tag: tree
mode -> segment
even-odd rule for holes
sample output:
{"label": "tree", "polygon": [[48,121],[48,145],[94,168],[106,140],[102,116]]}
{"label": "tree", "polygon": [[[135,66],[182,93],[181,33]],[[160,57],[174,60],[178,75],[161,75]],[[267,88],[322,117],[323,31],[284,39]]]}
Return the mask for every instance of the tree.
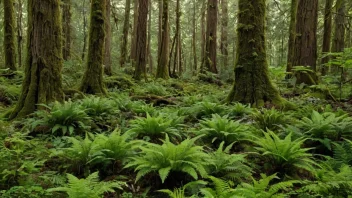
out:
{"label": "tree", "polygon": [[27,50],[27,56],[25,68],[25,75],[22,86],[22,91],[18,102],[14,110],[10,115],[10,119],[23,117],[33,112],[38,108],[38,104],[47,104],[54,101],[63,101],[64,97],[62,86],[62,79],[61,75],[62,65],[62,29],[61,31],[59,0],[48,0],[44,1],[40,0],[28,0],[28,28],[29,26],[27,35],[28,39]]}
{"label": "tree", "polygon": [[196,22],[196,2],[197,1],[193,0],[193,11],[192,24],[193,28],[192,35],[192,48],[193,64],[193,70],[196,71],[197,71],[197,60],[196,43],[196,33],[197,29]]}
{"label": "tree", "polygon": [[120,62],[120,66],[123,67],[125,65],[127,56],[127,50],[128,34],[129,28],[130,14],[131,0],[126,0],[125,11],[124,17],[125,15],[124,21],[122,37],[121,52]]}
{"label": "tree", "polygon": [[22,0],[18,0],[17,3],[17,43],[18,61],[18,66],[21,67],[22,67],[22,56],[23,38],[23,28],[22,24],[23,16],[23,4]]}
{"label": "tree", "polygon": [[[335,25],[334,36],[332,46],[332,52],[340,52],[344,51],[345,43],[345,17],[346,9],[345,0],[337,0],[336,5]],[[339,70],[338,66],[333,65],[332,68],[332,72],[337,73]]]}
{"label": "tree", "polygon": [[291,0],[290,17],[289,37],[288,45],[287,64],[286,72],[292,72],[292,68],[293,56],[294,46],[296,34],[295,25],[296,27],[296,16],[297,12],[298,0]]}
{"label": "tree", "polygon": [[90,25],[89,30],[88,53],[86,70],[81,83],[80,90],[85,93],[92,94],[106,94],[106,91],[104,87],[103,78],[103,72],[104,50],[105,29],[104,25],[105,23],[106,5],[106,0],[92,0],[91,2]]}
{"label": "tree", "polygon": [[5,50],[4,48],[5,54],[5,68],[8,68],[13,71],[16,71],[16,56],[15,39],[16,35],[15,34],[15,22],[14,13],[13,0],[4,0],[4,36],[4,44]]}
{"label": "tree", "polygon": [[[175,77],[177,76],[176,71],[177,68],[179,74],[183,73],[182,72],[181,69],[182,71],[181,51],[181,30],[180,19],[181,15],[180,4],[180,0],[176,0],[176,23],[175,40],[174,38],[175,44],[174,62],[173,73],[172,71],[172,76]],[[170,58],[171,60],[171,57]]]}
{"label": "tree", "polygon": [[[323,43],[322,52],[324,53],[328,53],[330,52],[331,44],[332,23],[332,10],[333,0],[326,0],[324,16],[324,28]],[[322,59],[322,64],[323,66],[321,71],[323,76],[326,75],[328,69],[329,68],[324,65],[327,64],[329,62],[330,58],[327,56],[323,58]]]}
{"label": "tree", "polygon": [[64,60],[68,60],[70,58],[71,54],[71,22],[72,18],[71,9],[71,0],[63,0],[62,9],[62,20],[63,38],[63,56]]}
{"label": "tree", "polygon": [[217,26],[218,16],[217,18],[218,12],[218,0],[208,0],[207,11],[207,20],[206,41],[206,45],[204,61],[206,69],[211,72],[213,73],[217,73],[217,43]]}
{"label": "tree", "polygon": [[151,49],[152,27],[152,4],[151,0],[149,0],[149,7],[150,9],[148,17],[148,30],[147,53],[147,62],[149,65],[149,72],[152,73],[153,73],[153,58],[152,54]]}
{"label": "tree", "polygon": [[318,0],[298,0],[298,8],[296,18],[297,18],[296,25],[296,33],[295,44],[293,54],[293,66],[303,66],[311,70],[313,72],[306,72],[308,71],[301,72],[297,72],[296,78],[298,84],[304,83],[310,85],[317,83],[316,71],[317,51],[317,31],[318,9]]}
{"label": "tree", "polygon": [[105,0],[106,2],[105,22],[105,37],[104,44],[105,42],[104,51],[104,64],[103,62],[104,67],[104,71],[106,75],[112,75],[111,50],[111,41],[112,37],[111,26],[110,17],[111,19],[111,4],[110,0]]}
{"label": "tree", "polygon": [[263,106],[267,102],[271,102],[278,105],[282,105],[282,100],[277,91],[272,84],[269,78],[267,61],[266,57],[265,30],[265,15],[266,11],[265,0],[239,0],[239,4],[238,25],[237,30],[238,34],[237,51],[236,57],[237,57],[235,68],[235,82],[232,90],[227,99],[228,102],[236,101],[247,104],[252,104],[257,107]]}
{"label": "tree", "polygon": [[138,23],[136,31],[136,39],[137,37],[136,44],[136,55],[137,53],[136,60],[136,65],[134,77],[136,80],[140,80],[143,73],[146,80],[146,73],[147,45],[147,28],[148,14],[149,0],[140,0],[139,3],[140,6],[138,10]]}
{"label": "tree", "polygon": [[221,15],[221,40],[220,47],[222,58],[222,65],[223,69],[226,69],[228,65],[228,53],[229,55],[228,48],[228,17],[229,19],[228,12],[228,4],[227,0],[222,0],[221,3],[222,12]]}
{"label": "tree", "polygon": [[139,0],[135,0],[134,3],[134,17],[133,26],[133,30],[131,38],[131,49],[130,58],[133,64],[135,63],[137,54],[136,53],[137,49],[136,48],[137,35],[138,18],[138,14]]}
{"label": "tree", "polygon": [[167,79],[169,78],[169,71],[168,67],[169,63],[169,37],[170,39],[169,32],[169,19],[168,0],[163,0],[163,7],[161,35],[160,52],[157,69],[156,78],[160,78]]}

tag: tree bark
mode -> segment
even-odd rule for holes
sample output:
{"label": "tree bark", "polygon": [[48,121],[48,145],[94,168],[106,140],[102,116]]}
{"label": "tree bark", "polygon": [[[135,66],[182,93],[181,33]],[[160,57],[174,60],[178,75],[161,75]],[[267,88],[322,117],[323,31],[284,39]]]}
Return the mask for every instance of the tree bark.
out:
{"label": "tree bark", "polygon": [[111,20],[110,22],[111,16],[111,0],[104,0],[106,1],[106,5],[105,24],[105,39],[104,44],[105,42],[104,53],[104,61],[103,66],[104,64],[104,70],[105,74],[111,76],[112,74],[111,49],[111,41],[112,37],[111,26]]}
{"label": "tree bark", "polygon": [[230,102],[235,101],[247,104],[251,104],[257,107],[261,107],[267,102],[271,102],[278,105],[282,105],[282,100],[277,91],[272,84],[269,78],[266,53],[265,34],[265,15],[266,11],[265,4],[265,0],[239,0],[239,4],[238,25],[237,29],[238,35],[237,58],[235,68],[235,83],[233,88],[227,99]]}
{"label": "tree bark", "polygon": [[103,72],[104,50],[105,29],[104,24],[105,24],[106,6],[106,0],[92,0],[91,3],[90,26],[89,29],[88,54],[86,70],[81,83],[80,89],[83,93],[94,94],[105,94],[107,93],[104,86],[103,79]]}
{"label": "tree bark", "polygon": [[23,27],[22,23],[23,19],[23,4],[22,0],[18,0],[17,5],[17,43],[18,61],[18,67],[22,67],[22,57],[23,39]]}
{"label": "tree bark", "polygon": [[202,59],[201,67],[201,71],[202,73],[204,69],[205,59],[205,55],[206,47],[205,49],[206,43],[206,24],[205,26],[206,18],[206,3],[203,3],[202,9],[201,12],[201,61]]}
{"label": "tree bark", "polygon": [[152,4],[151,0],[149,0],[149,9],[150,9],[148,17],[148,37],[147,54],[147,62],[149,65],[149,71],[152,75],[153,71],[153,57],[151,51],[151,42],[152,26]]}
{"label": "tree bark", "polygon": [[48,0],[44,1],[40,0],[28,0],[28,31],[27,35],[28,39],[27,50],[27,56],[25,68],[25,76],[23,82],[21,95],[17,104],[14,110],[10,115],[10,119],[20,118],[32,113],[38,108],[38,104],[48,104],[55,101],[63,101],[64,97],[62,86],[62,79],[61,75],[62,65],[62,29],[61,31],[59,0]]}
{"label": "tree bark", "polygon": [[62,9],[62,20],[63,38],[63,57],[66,61],[70,58],[71,54],[71,21],[72,17],[71,10],[71,0],[63,0]]}
{"label": "tree bark", "polygon": [[218,16],[217,18],[218,12],[218,0],[208,0],[207,21],[206,41],[205,58],[204,62],[207,70],[213,73],[218,73],[217,68],[217,26]]}
{"label": "tree bark", "polygon": [[286,72],[292,72],[292,69],[293,65],[292,64],[293,60],[293,56],[294,46],[296,34],[296,19],[298,3],[298,0],[291,0],[290,17],[289,37],[288,46],[287,63]]}
{"label": "tree bark", "polygon": [[196,33],[197,29],[196,24],[196,2],[197,1],[193,0],[193,13],[192,24],[193,28],[192,35],[192,45],[193,61],[193,69],[196,73],[197,69],[197,60],[196,43]]}
{"label": "tree bark", "polygon": [[292,66],[303,66],[313,71],[314,72],[296,72],[297,82],[295,83],[299,84],[304,83],[310,85],[317,84],[316,68],[317,56],[317,30],[318,8],[318,0],[299,0],[298,3],[297,19],[296,26],[296,34],[294,51],[293,58]]}
{"label": "tree bark", "polygon": [[181,15],[180,6],[180,0],[176,0],[176,22],[175,41],[175,45],[174,64],[174,68],[172,76],[175,77],[177,76],[176,69],[178,70],[178,74],[180,74],[182,73],[181,68],[182,68],[181,63],[181,39],[180,20]]}
{"label": "tree bark", "polygon": [[222,15],[221,24],[221,41],[220,48],[222,56],[222,68],[225,72],[228,65],[228,53],[229,55],[228,48],[228,17],[229,19],[228,12],[228,4],[227,0],[222,0],[221,2],[222,12],[221,17]]}
{"label": "tree bark", "polygon": [[148,14],[149,0],[141,0],[139,1],[138,18],[138,25],[136,31],[137,31],[136,38],[137,38],[136,43],[136,54],[137,52],[136,61],[136,65],[134,77],[137,80],[141,80],[142,75],[143,73],[146,81],[147,79],[146,73],[147,45],[147,28]]}
{"label": "tree bark", "polygon": [[136,61],[136,55],[137,57],[136,51],[137,51],[136,47],[137,35],[138,18],[138,14],[139,0],[135,0],[134,3],[134,15],[133,30],[131,39],[131,51],[130,58],[132,62],[132,65],[134,65]]}
{"label": "tree bark", "polygon": [[4,38],[5,64],[5,68],[7,68],[13,71],[16,71],[16,57],[15,38],[16,38],[15,33],[15,20],[14,13],[13,0],[5,0],[3,1],[4,5]]}
{"label": "tree bark", "polygon": [[160,53],[158,63],[156,78],[160,78],[167,79],[169,78],[169,70],[168,66],[169,62],[169,38],[170,40],[169,31],[169,21],[168,0],[163,0],[163,9],[161,34],[161,38]]}
{"label": "tree bark", "polygon": [[125,11],[125,15],[123,29],[122,41],[121,48],[120,66],[122,67],[125,65],[127,56],[127,48],[128,36],[129,28],[130,22],[129,24],[130,18],[130,14],[131,0],[126,0]]}
{"label": "tree bark", "polygon": [[[324,28],[323,43],[322,50],[323,56],[325,53],[329,53],[331,49],[331,43],[332,25],[332,10],[333,0],[326,0],[324,16]],[[325,76],[329,68],[325,65],[329,62],[330,58],[331,57],[327,56],[323,58],[322,59],[322,68],[321,70],[322,76]]]}
{"label": "tree bark", "polygon": [[[337,0],[336,5],[336,7],[335,24],[334,36],[332,46],[332,52],[343,52],[345,47],[345,19],[346,9],[345,0]],[[333,65],[332,68],[332,72],[335,73],[339,72],[339,66]]]}
{"label": "tree bark", "polygon": [[[85,10],[87,9],[83,9],[82,16],[83,14],[83,31],[84,35],[83,36],[83,46],[81,58],[83,62],[84,58],[85,60],[85,55],[87,47],[87,36],[88,38],[87,31],[87,27],[88,25],[87,14]],[[85,3],[86,5],[86,0],[83,0],[83,6],[84,8],[86,7]]]}

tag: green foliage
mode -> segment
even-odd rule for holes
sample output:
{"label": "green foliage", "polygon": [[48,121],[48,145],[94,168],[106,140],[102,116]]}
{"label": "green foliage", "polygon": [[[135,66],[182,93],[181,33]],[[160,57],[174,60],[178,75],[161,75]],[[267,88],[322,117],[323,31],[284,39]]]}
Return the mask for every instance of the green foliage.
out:
{"label": "green foliage", "polygon": [[40,186],[14,186],[8,190],[0,191],[0,196],[3,198],[12,198],[16,197],[21,198],[21,197],[30,198],[48,198],[53,197],[52,193],[46,191]]}
{"label": "green foliage", "polygon": [[202,194],[203,194],[205,198],[235,198],[234,194],[234,190],[232,187],[232,186],[231,182],[228,182],[224,180],[211,176],[209,176],[208,179],[210,179],[212,181],[214,188],[204,188],[200,190]]}
{"label": "green foliage", "polygon": [[344,165],[337,172],[328,167],[325,167],[316,171],[315,178],[316,176],[316,181],[305,181],[306,185],[301,188],[298,192],[302,194],[305,193],[312,195],[316,197],[338,197],[336,198],[348,197],[352,195],[352,169],[350,166]]}
{"label": "green foliage", "polygon": [[97,121],[102,121],[106,118],[110,116],[116,115],[118,112],[116,107],[113,101],[107,98],[104,98],[91,96],[91,97],[84,98],[84,99],[80,101],[80,107],[84,110],[87,115]]}
{"label": "green foliage", "polygon": [[34,114],[35,120],[31,119],[27,122],[32,123],[30,128],[34,129],[38,127],[41,128],[46,128],[54,134],[57,135],[66,135],[68,132],[68,135],[73,135],[76,133],[81,133],[88,129],[90,125],[91,120],[89,116],[87,115],[86,111],[81,109],[79,105],[71,101],[62,104],[56,101],[52,106],[46,106],[42,105],[50,111],[42,110],[36,111]]}
{"label": "green foliage", "polygon": [[140,155],[136,157],[132,157],[130,162],[124,168],[134,167],[137,172],[136,181],[143,177],[147,174],[152,173],[158,173],[163,184],[170,173],[171,172],[182,172],[187,174],[191,176],[197,181],[199,175],[203,177],[207,175],[205,168],[210,163],[208,162],[209,156],[203,150],[202,146],[195,146],[194,142],[201,137],[183,140],[180,144],[176,145],[170,142],[169,138],[166,134],[166,139],[162,145],[155,144],[149,143],[145,146],[140,148],[142,151]]}
{"label": "green foliage", "polygon": [[352,154],[351,156],[352,150],[352,141],[348,140],[344,140],[347,141],[340,144],[334,143],[333,151],[334,153],[334,158],[336,162],[342,165],[344,164],[352,166]]}
{"label": "green foliage", "polygon": [[315,165],[317,165],[312,158],[312,154],[308,153],[309,148],[302,148],[303,143],[308,139],[301,138],[294,140],[290,139],[292,134],[287,135],[284,139],[280,139],[274,132],[270,131],[264,133],[264,137],[254,137],[253,143],[258,147],[254,148],[263,156],[267,157],[269,163],[273,165],[272,170],[279,171],[285,173],[293,173],[296,168],[303,169],[309,171],[314,171]]}
{"label": "green foliage", "polygon": [[247,165],[246,164],[246,155],[242,154],[230,154],[230,150],[233,145],[234,144],[231,144],[225,148],[224,147],[224,142],[222,142],[217,150],[209,154],[211,163],[209,174],[214,176],[223,178],[230,179],[233,181],[239,181],[243,179],[247,178],[251,176],[252,172],[251,168]]}
{"label": "green foliage", "polygon": [[169,93],[166,88],[161,84],[157,82],[148,82],[150,83],[146,83],[142,85],[144,86],[138,87],[137,86],[136,93],[141,94],[150,94],[160,96],[165,96],[169,94]]}
{"label": "green foliage", "polygon": [[289,124],[289,121],[285,114],[282,113],[274,109],[264,109],[254,114],[253,115],[253,119],[255,120],[257,127],[263,130],[272,130],[276,131],[277,130],[281,128],[279,127],[284,127]]}
{"label": "green foliage", "polygon": [[249,129],[248,125],[241,124],[240,121],[235,121],[228,119],[228,116],[225,116],[221,117],[221,116],[217,114],[213,114],[211,119],[205,119],[200,122],[200,130],[195,133],[200,134],[205,134],[204,138],[210,139],[212,143],[215,141],[219,141],[221,142],[225,140],[226,144],[230,144],[241,139],[245,136],[244,134],[248,133]]}
{"label": "green foliage", "polygon": [[60,187],[48,189],[48,192],[55,192],[57,191],[64,192],[71,198],[101,198],[105,192],[115,192],[114,188],[115,189],[122,189],[122,188],[125,184],[126,183],[114,181],[116,182],[99,182],[99,177],[98,172],[95,172],[87,177],[86,179],[79,179],[73,175],[69,174],[67,174],[68,182],[68,186],[66,187]]}
{"label": "green foliage", "polygon": [[340,116],[336,116],[335,114],[330,112],[326,112],[321,114],[316,111],[313,111],[310,118],[306,117],[299,121],[297,126],[303,131],[305,135],[311,138],[320,142],[327,148],[331,150],[331,141],[337,141],[342,139],[340,138],[352,138],[352,118],[345,114]]}
{"label": "green foliage", "polygon": [[147,136],[152,139],[154,140],[158,138],[162,138],[165,134],[167,134],[172,137],[176,137],[180,138],[181,136],[177,129],[173,127],[173,121],[161,115],[154,117],[147,114],[147,118],[138,118],[136,119],[131,121],[131,129],[126,133],[130,133],[137,136],[138,137],[142,137]]}
{"label": "green foliage", "polygon": [[236,103],[231,106],[233,107],[230,107],[229,112],[229,117],[242,117],[246,115],[249,115],[253,113],[253,109],[251,109],[249,105],[245,105],[240,103]]}
{"label": "green foliage", "polygon": [[194,189],[196,187],[203,186],[207,184],[207,182],[200,180],[196,181],[190,182],[180,188],[177,188],[172,191],[168,189],[159,190],[159,192],[165,193],[166,194],[171,198],[196,198],[197,196],[193,194],[192,196],[186,196],[186,190],[189,189]]}

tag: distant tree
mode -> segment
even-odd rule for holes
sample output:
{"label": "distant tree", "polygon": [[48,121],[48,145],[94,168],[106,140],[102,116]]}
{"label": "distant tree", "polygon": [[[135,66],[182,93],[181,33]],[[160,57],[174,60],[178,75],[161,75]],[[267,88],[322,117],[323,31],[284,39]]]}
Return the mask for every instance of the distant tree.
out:
{"label": "distant tree", "polygon": [[125,15],[124,21],[122,37],[121,52],[120,62],[120,66],[123,67],[125,65],[127,57],[127,49],[128,37],[130,16],[131,0],[126,0],[125,8],[125,12],[124,17]]}
{"label": "distant tree", "polygon": [[303,66],[313,71],[311,72],[296,72],[297,82],[299,84],[304,83],[310,85],[317,83],[316,69],[317,55],[317,32],[318,10],[318,0],[298,0],[298,8],[296,18],[297,18],[296,25],[296,35],[294,48],[293,55],[293,59],[292,66]]}
{"label": "distant tree", "polygon": [[289,37],[288,45],[287,64],[286,72],[292,72],[292,68],[293,56],[294,46],[296,34],[296,16],[297,12],[298,0],[291,0],[290,17]]}
{"label": "distant tree", "polygon": [[207,11],[207,23],[206,38],[206,42],[205,47],[206,45],[204,61],[206,69],[211,72],[214,73],[218,73],[217,66],[217,37],[218,7],[218,0],[208,0]]}
{"label": "distant tree", "polygon": [[63,0],[62,3],[62,19],[63,37],[63,56],[64,60],[68,60],[70,58],[71,54],[71,28],[72,30],[71,25],[72,16],[71,9],[71,0]]}
{"label": "distant tree", "polygon": [[228,43],[228,22],[229,18],[228,13],[228,1],[226,0],[222,0],[221,3],[221,11],[222,9],[221,16],[221,38],[220,47],[222,58],[222,68],[225,69],[227,68],[228,64],[228,54],[229,56],[228,48],[229,44]]}
{"label": "distant tree", "polygon": [[[323,41],[322,52],[325,53],[329,53],[331,49],[331,43],[332,25],[332,10],[333,0],[326,0],[324,16],[324,30]],[[328,63],[330,59],[329,56],[325,56],[327,57],[322,58],[322,65],[323,65],[322,69],[321,71],[323,76],[326,75],[328,68],[329,67],[325,66],[324,65]]]}
{"label": "distant tree", "polygon": [[23,82],[21,95],[17,104],[14,110],[10,115],[10,119],[23,117],[35,111],[39,106],[36,104],[48,104],[54,101],[63,101],[64,95],[62,88],[62,79],[61,75],[62,65],[62,33],[60,19],[59,21],[60,15],[59,0],[28,0],[28,26],[29,26],[27,34],[28,39],[27,50],[27,56],[25,68],[25,76]]}
{"label": "distant tree", "polygon": [[110,19],[111,17],[111,1],[109,0],[105,0],[106,2],[105,22],[105,36],[104,45],[105,43],[104,50],[104,61],[103,63],[104,67],[104,71],[106,75],[112,75],[111,49],[112,36],[111,23]]}
{"label": "distant tree", "polygon": [[103,72],[104,50],[105,29],[104,24],[105,24],[106,0],[92,0],[91,2],[90,25],[89,30],[88,53],[86,70],[83,77],[80,88],[80,91],[90,94],[106,94],[106,92],[103,81]]}
{"label": "distant tree", "polygon": [[[332,52],[340,52],[344,51],[345,45],[345,33],[346,27],[345,29],[346,23],[345,25],[346,8],[346,4],[345,0],[337,0],[336,5],[336,9],[335,20],[334,18],[335,24],[334,35],[332,45]],[[334,65],[332,67],[332,72],[336,73],[337,72],[339,71],[339,67]]]}
{"label": "distant tree", "polygon": [[136,46],[137,47],[136,43],[137,39],[137,32],[138,20],[138,16],[139,0],[135,0],[134,3],[134,7],[133,11],[134,15],[132,16],[134,17],[133,24],[133,29],[131,37],[131,45],[130,58],[132,62],[133,66],[136,60],[137,52]]}
{"label": "distant tree", "polygon": [[16,38],[15,31],[15,26],[14,7],[13,0],[5,0],[3,1],[4,5],[4,38],[5,64],[5,68],[8,68],[13,71],[16,71],[16,57],[15,38]]}
{"label": "distant tree", "polygon": [[169,31],[169,0],[163,0],[162,24],[161,33],[160,53],[159,57],[157,70],[156,77],[165,79],[169,78],[169,67],[168,69],[169,61],[169,38],[170,40]]}
{"label": "distant tree", "polygon": [[237,49],[235,69],[235,81],[233,89],[227,98],[228,102],[237,101],[246,104],[251,104],[257,107],[261,107],[267,102],[271,102],[278,105],[282,105],[282,100],[278,92],[269,79],[265,39],[265,15],[266,11],[265,0],[239,0],[239,4],[238,25],[237,29],[238,35]]}
{"label": "distant tree", "polygon": [[141,0],[139,1],[138,18],[138,23],[136,31],[137,31],[136,38],[137,38],[136,43],[136,58],[135,71],[134,78],[139,81],[144,73],[145,80],[146,78],[146,69],[147,49],[147,28],[148,14],[149,0]]}

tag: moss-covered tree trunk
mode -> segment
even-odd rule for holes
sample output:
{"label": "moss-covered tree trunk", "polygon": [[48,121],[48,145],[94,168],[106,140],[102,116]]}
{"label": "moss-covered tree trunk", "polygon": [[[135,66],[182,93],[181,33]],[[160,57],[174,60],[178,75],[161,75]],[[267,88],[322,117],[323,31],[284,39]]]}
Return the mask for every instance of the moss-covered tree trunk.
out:
{"label": "moss-covered tree trunk", "polygon": [[91,2],[90,25],[89,30],[88,53],[86,70],[81,83],[80,90],[85,93],[92,94],[106,94],[106,92],[103,81],[103,72],[104,50],[105,29],[104,24],[105,24],[106,0],[92,0]]}
{"label": "moss-covered tree trunk", "polygon": [[23,39],[23,23],[22,25],[23,17],[23,2],[22,0],[18,0],[17,3],[17,49],[18,63],[18,67],[22,67],[22,57]]}
{"label": "moss-covered tree trunk", "polygon": [[47,104],[54,101],[63,101],[64,97],[62,86],[62,79],[61,75],[62,65],[62,36],[60,10],[60,0],[28,0],[28,31],[27,56],[25,68],[25,76],[23,82],[21,95],[17,104],[10,116],[11,119],[23,117],[33,112],[38,108],[37,104]]}
{"label": "moss-covered tree trunk", "polygon": [[193,64],[193,69],[195,73],[197,70],[197,59],[196,42],[197,38],[196,34],[197,28],[196,22],[197,18],[196,11],[196,2],[197,1],[193,0],[193,8],[192,25],[193,26],[192,33],[192,48]]}
{"label": "moss-covered tree trunk", "polygon": [[149,8],[150,10],[148,16],[148,27],[147,50],[147,62],[149,67],[149,73],[153,74],[153,57],[151,48],[152,44],[151,45],[152,31],[152,2],[153,1],[149,0]]}
{"label": "moss-covered tree trunk", "polygon": [[103,64],[104,66],[104,70],[105,74],[111,76],[112,74],[112,69],[111,50],[112,33],[111,30],[111,20],[110,22],[111,14],[111,4],[110,0],[104,0],[106,1],[105,28],[105,38],[104,45],[105,43],[104,50],[104,60]]}
{"label": "moss-covered tree trunk", "polygon": [[136,54],[137,52],[136,61],[136,65],[134,77],[137,80],[141,80],[143,73],[146,80],[146,63],[147,53],[146,55],[147,49],[147,28],[148,12],[149,0],[140,0],[139,3],[140,6],[138,10],[139,11],[138,16],[138,22],[136,38],[137,38],[136,43]]}
{"label": "moss-covered tree trunk", "polygon": [[126,0],[125,8],[125,12],[124,17],[125,15],[124,21],[122,37],[121,52],[120,62],[120,66],[123,67],[125,65],[127,57],[127,48],[128,38],[129,26],[130,14],[131,0]]}
{"label": "moss-covered tree trunk", "polygon": [[296,27],[296,33],[295,44],[293,54],[293,59],[292,66],[303,66],[313,71],[311,72],[296,72],[297,84],[304,83],[310,85],[317,83],[316,69],[317,55],[317,31],[318,9],[318,0],[299,0],[298,5]]}
{"label": "moss-covered tree trunk", "polygon": [[162,18],[161,39],[160,52],[157,69],[156,78],[160,78],[167,79],[169,78],[169,67],[168,69],[169,61],[169,38],[170,40],[169,31],[169,10],[168,6],[169,0],[163,0],[163,13]]}
{"label": "moss-covered tree trunk", "polygon": [[217,68],[217,36],[218,8],[218,0],[208,0],[207,19],[206,41],[206,45],[204,61],[206,69],[211,72],[214,73],[218,73]]}
{"label": "moss-covered tree trunk", "polygon": [[280,105],[282,101],[277,90],[273,86],[269,78],[266,56],[265,31],[265,15],[266,11],[265,0],[239,0],[238,28],[237,29],[238,34],[237,51],[237,58],[235,68],[235,83],[233,88],[227,99],[230,102],[235,101],[247,104],[251,104],[257,107],[263,106],[267,102],[271,102],[275,104]]}
{"label": "moss-covered tree trunk", "polygon": [[222,58],[222,70],[225,71],[228,66],[228,54],[229,56],[228,47],[228,22],[229,18],[228,13],[228,1],[226,0],[222,0],[221,3],[222,12],[221,15],[221,40],[220,47]]}
{"label": "moss-covered tree trunk", "polygon": [[71,0],[63,0],[62,3],[62,19],[63,37],[63,56],[64,60],[68,60],[70,58],[71,54],[71,22],[72,18],[71,7]]}
{"label": "moss-covered tree trunk", "polygon": [[298,0],[291,0],[290,17],[289,37],[288,45],[287,64],[286,71],[288,72],[292,72],[293,53],[294,49],[294,45],[296,34],[295,30],[296,24],[296,16],[297,12]]}
{"label": "moss-covered tree trunk", "polygon": [[134,18],[133,23],[133,29],[131,39],[131,44],[130,59],[132,62],[133,67],[136,62],[137,51],[136,47],[137,35],[138,17],[139,0],[134,0],[134,4],[133,15]]}
{"label": "moss-covered tree trunk", "polygon": [[15,71],[16,69],[16,58],[15,39],[16,35],[15,34],[15,24],[14,11],[14,7],[13,0],[5,0],[3,1],[4,5],[4,38],[5,64],[5,68],[9,68],[10,70]]}
{"label": "moss-covered tree trunk", "polygon": [[[329,53],[331,48],[331,42],[332,24],[332,10],[333,0],[326,0],[324,16],[324,30],[323,41],[322,52],[325,53]],[[321,71],[323,76],[327,74],[328,68],[326,65],[329,61],[331,59],[327,56],[323,58],[322,59],[322,66],[323,64]]]}

